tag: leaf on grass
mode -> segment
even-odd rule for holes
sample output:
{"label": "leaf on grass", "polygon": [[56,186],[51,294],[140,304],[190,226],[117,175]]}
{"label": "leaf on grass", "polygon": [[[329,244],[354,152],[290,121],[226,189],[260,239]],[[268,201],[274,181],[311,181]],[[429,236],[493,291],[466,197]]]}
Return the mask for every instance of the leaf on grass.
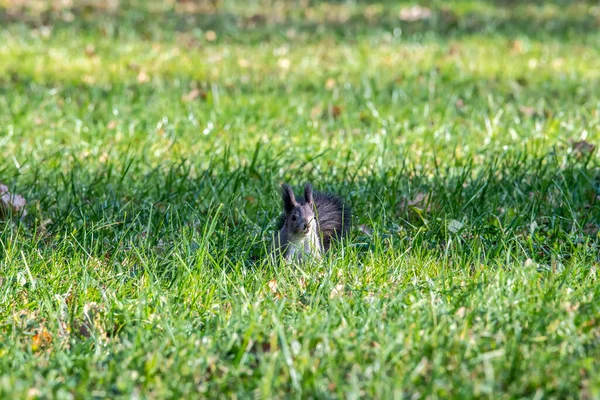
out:
{"label": "leaf on grass", "polygon": [[272,280],[268,282],[268,286],[272,294],[274,294],[277,299],[281,299],[283,297],[281,293],[278,290],[278,286],[276,280]]}
{"label": "leaf on grass", "polygon": [[364,233],[365,235],[372,236],[373,231],[372,230],[371,228],[364,224],[363,224],[359,226],[360,231]]}
{"label": "leaf on grass", "polygon": [[533,267],[537,265],[531,258],[529,258],[524,262],[524,266],[528,268],[531,267]]}
{"label": "leaf on grass", "polygon": [[107,128],[107,129],[112,130],[114,130],[117,126],[117,121],[113,120],[112,120],[108,123]]}
{"label": "leaf on grass", "polygon": [[201,91],[198,89],[194,89],[189,92],[181,97],[181,100],[185,102],[190,102],[196,99],[201,95]]}
{"label": "leaf on grass", "polygon": [[96,54],[96,50],[94,45],[92,44],[88,44],[85,49],[86,56],[90,58],[94,57]]}
{"label": "leaf on grass", "polygon": [[43,327],[33,336],[32,341],[32,350],[34,351],[38,351],[38,350],[47,346],[52,342],[52,337],[50,333]]}
{"label": "leaf on grass", "polygon": [[400,10],[399,15],[400,20],[409,22],[413,22],[425,20],[431,18],[432,14],[431,9],[427,8],[416,5],[415,6],[403,8]]}
{"label": "leaf on grass", "polygon": [[427,205],[426,211],[430,211],[430,196],[428,193],[418,192],[411,200],[405,197],[401,200],[400,205],[401,208],[412,207],[416,207],[421,208],[426,205]]}
{"label": "leaf on grass", "polygon": [[15,215],[19,215],[23,218],[26,214],[26,210],[24,208],[26,204],[26,200],[21,196],[10,192],[7,186],[0,184],[0,219],[5,219],[11,214]]}
{"label": "leaf on grass", "polygon": [[338,297],[342,295],[344,290],[344,286],[343,284],[339,284],[335,286],[335,287],[331,292],[329,297],[332,299]]}
{"label": "leaf on grass", "polygon": [[524,49],[523,42],[520,40],[515,40],[511,42],[510,47],[512,52],[517,54],[521,54],[522,53]]}
{"label": "leaf on grass", "polygon": [[336,105],[333,105],[330,110],[330,114],[333,119],[337,119],[341,114],[342,108]]}
{"label": "leaf on grass", "polygon": [[585,233],[590,236],[596,236],[600,228],[598,224],[595,224],[590,222],[585,225],[583,229],[584,233]]}
{"label": "leaf on grass", "polygon": [[520,112],[528,117],[530,117],[534,116],[536,112],[534,107],[524,106],[519,106],[519,110]]}
{"label": "leaf on grass", "polygon": [[576,141],[572,142],[572,150],[576,155],[581,156],[588,156],[592,153],[593,153],[596,147],[595,145],[590,143],[585,140],[579,140],[581,141]]}
{"label": "leaf on grass", "polygon": [[278,288],[276,280],[271,280],[268,282],[268,286],[271,291],[273,294],[277,294],[278,292]]}
{"label": "leaf on grass", "polygon": [[206,40],[210,42],[214,42],[217,38],[217,34],[214,31],[210,30],[206,32],[205,35],[204,34]]}
{"label": "leaf on grass", "polygon": [[137,77],[138,84],[139,83],[145,83],[149,82],[150,78],[145,69],[141,69],[138,74]]}
{"label": "leaf on grass", "polygon": [[453,219],[448,222],[448,231],[454,234],[458,233],[462,228],[463,228],[464,224],[457,220]]}
{"label": "leaf on grass", "polygon": [[310,114],[312,119],[314,120],[323,115],[323,111],[321,107],[317,106],[316,106],[311,109],[311,113]]}

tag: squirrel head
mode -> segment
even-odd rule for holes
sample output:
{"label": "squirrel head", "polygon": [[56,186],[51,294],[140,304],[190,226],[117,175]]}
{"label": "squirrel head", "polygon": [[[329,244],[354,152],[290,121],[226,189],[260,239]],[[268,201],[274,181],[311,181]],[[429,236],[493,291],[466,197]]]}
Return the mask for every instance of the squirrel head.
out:
{"label": "squirrel head", "polygon": [[297,202],[292,189],[288,184],[282,184],[282,197],[285,216],[285,226],[292,236],[302,238],[309,234],[312,228],[316,227],[316,222],[314,210],[313,190],[311,183],[306,183],[304,190],[304,198]]}

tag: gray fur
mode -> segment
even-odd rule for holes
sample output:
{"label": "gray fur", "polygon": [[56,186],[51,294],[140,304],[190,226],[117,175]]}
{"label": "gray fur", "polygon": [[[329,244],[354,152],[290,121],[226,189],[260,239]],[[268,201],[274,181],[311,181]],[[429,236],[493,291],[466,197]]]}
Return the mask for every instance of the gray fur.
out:
{"label": "gray fur", "polygon": [[339,197],[326,193],[314,191],[310,183],[306,183],[302,199],[297,200],[291,187],[286,184],[282,185],[283,213],[280,218],[277,233],[273,239],[273,254],[275,258],[283,256],[287,262],[302,261],[307,258],[321,259],[322,255],[329,250],[332,239],[340,238],[349,232],[351,221],[351,210]]}

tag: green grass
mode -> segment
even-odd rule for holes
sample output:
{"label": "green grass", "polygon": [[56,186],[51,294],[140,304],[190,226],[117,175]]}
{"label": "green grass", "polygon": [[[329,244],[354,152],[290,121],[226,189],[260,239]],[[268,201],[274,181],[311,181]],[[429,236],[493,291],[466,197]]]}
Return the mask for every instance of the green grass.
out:
{"label": "green grass", "polygon": [[[185,11],[169,2],[118,2],[115,10],[82,2],[51,8],[44,1],[0,2],[0,182],[27,199],[27,216],[0,221],[0,398],[187,398],[194,397],[251,398],[600,398],[600,291],[596,275],[600,262],[600,165],[597,148],[588,153],[578,142],[600,144],[600,10],[594,2],[426,2],[432,17],[420,22],[399,21],[399,13],[411,3],[350,1],[222,2]],[[298,188],[309,179],[316,188],[340,194],[354,208],[354,228],[349,242],[337,246],[321,264],[279,269],[266,261],[268,241],[281,208],[278,185],[285,181]]]}

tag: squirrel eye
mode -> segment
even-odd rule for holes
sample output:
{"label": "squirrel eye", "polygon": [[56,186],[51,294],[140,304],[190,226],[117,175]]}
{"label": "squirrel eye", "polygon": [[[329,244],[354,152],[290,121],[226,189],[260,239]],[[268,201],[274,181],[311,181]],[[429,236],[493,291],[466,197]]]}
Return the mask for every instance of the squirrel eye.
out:
{"label": "squirrel eye", "polygon": [[292,217],[292,221],[296,221],[297,219],[297,218],[294,214]]}

